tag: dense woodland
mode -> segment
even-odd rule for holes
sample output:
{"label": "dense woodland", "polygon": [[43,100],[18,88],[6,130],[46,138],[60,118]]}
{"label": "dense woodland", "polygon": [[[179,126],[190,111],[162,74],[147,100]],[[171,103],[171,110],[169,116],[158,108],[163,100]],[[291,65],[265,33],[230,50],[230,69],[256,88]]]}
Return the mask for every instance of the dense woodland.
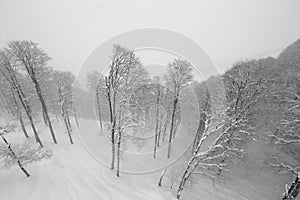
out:
{"label": "dense woodland", "polygon": [[[300,190],[300,183],[297,177],[300,170],[300,39],[282,51],[276,59],[272,57],[240,61],[228,69],[224,74],[212,77],[205,81],[199,82],[194,79],[194,66],[187,60],[179,59],[171,60],[167,66],[166,74],[152,77],[134,51],[123,46],[114,45],[110,54],[110,63],[106,72],[96,71],[89,72],[86,77],[87,84],[83,86],[76,82],[76,78],[72,73],[55,70],[49,66],[50,57],[38,44],[30,41],[11,41],[0,52],[0,108],[3,116],[8,116],[9,120],[5,125],[0,127],[0,134],[3,141],[0,145],[0,159],[4,167],[18,166],[29,178],[30,172],[26,171],[26,165],[44,159],[51,159],[51,151],[40,138],[37,125],[43,123],[48,127],[53,143],[59,143],[52,123],[63,123],[70,144],[74,143],[74,126],[80,126],[80,119],[93,119],[98,121],[99,125],[98,133],[107,137],[111,144],[109,151],[111,155],[110,167],[118,177],[122,175],[122,157],[127,157],[122,152],[128,140],[143,149],[144,142],[141,138],[151,132],[153,136],[151,139],[153,159],[157,159],[157,153],[165,146],[167,150],[164,158],[174,157],[173,151],[177,148],[174,142],[181,133],[193,139],[189,147],[175,164],[165,168],[158,180],[158,187],[167,185],[176,191],[176,198],[180,199],[186,188],[191,186],[200,179],[207,179],[217,184],[222,182],[228,178],[235,166],[249,163],[253,166],[259,167],[273,171],[275,175],[284,173],[291,181],[284,192],[283,199],[295,199]],[[7,140],[7,135],[18,130],[23,133],[20,137],[26,138],[23,143]],[[28,130],[34,132],[34,138],[29,137]],[[185,109],[189,110],[191,115],[184,115]],[[87,104],[88,99],[92,101],[93,105]]]}

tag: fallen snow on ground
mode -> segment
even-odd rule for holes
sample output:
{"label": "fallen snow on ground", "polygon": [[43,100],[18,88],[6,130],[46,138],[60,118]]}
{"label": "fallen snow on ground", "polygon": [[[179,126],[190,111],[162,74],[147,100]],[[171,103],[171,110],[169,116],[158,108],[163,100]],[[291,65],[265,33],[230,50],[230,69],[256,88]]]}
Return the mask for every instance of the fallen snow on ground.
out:
{"label": "fallen snow on ground", "polygon": [[[0,170],[0,200],[86,200],[171,200],[175,199],[173,194],[167,184],[160,188],[157,184],[161,172],[146,174],[135,175],[131,174],[121,174],[120,178],[116,177],[116,173],[98,162],[89,154],[83,146],[77,134],[73,133],[74,141],[74,145],[69,144],[67,135],[64,131],[64,127],[60,124],[54,124],[55,130],[59,144],[52,144],[50,136],[47,127],[40,125],[38,127],[42,140],[47,148],[53,149],[53,156],[48,160],[26,166],[31,175],[31,178],[26,178],[22,172],[16,167]],[[236,184],[236,190],[231,187],[219,186],[215,188],[207,181],[203,181],[191,189],[185,190],[182,199],[192,200],[196,199],[209,200],[230,200],[271,199],[275,196],[267,188],[260,193],[255,191],[260,187],[253,184],[254,183],[245,181]],[[90,126],[88,120],[81,120],[80,131],[93,132],[95,128]],[[17,132],[7,137],[9,141],[16,141],[23,137],[22,132]],[[110,156],[110,151],[104,143],[102,146],[98,146],[100,154]],[[139,168],[143,168],[148,164],[137,160],[132,164]],[[241,193],[234,192],[240,189]],[[265,198],[266,194],[270,194],[270,196]]]}

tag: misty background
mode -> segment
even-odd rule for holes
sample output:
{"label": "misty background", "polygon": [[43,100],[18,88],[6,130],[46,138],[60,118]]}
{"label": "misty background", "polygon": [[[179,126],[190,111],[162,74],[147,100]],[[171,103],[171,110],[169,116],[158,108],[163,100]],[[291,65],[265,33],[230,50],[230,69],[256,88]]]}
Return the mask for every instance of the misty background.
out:
{"label": "misty background", "polygon": [[271,0],[261,1],[257,0],[249,1],[240,0],[218,1],[200,1],[196,0],[192,1],[135,1],[107,0],[103,1],[89,0],[67,0],[63,1],[55,0],[51,1],[39,0],[18,1],[14,0],[0,0],[0,22],[1,26],[0,37],[0,47],[4,47],[8,40],[32,40],[38,43],[52,58],[51,64],[54,68],[62,70],[69,70],[77,74],[81,66],[90,53],[102,43],[115,35],[132,30],[147,27],[163,28],[176,31],[189,37],[205,49],[212,60],[216,65],[219,72],[223,72],[240,59],[264,57],[269,55],[275,56],[283,49],[298,38],[300,33],[300,15],[299,11],[300,1],[296,0]]}

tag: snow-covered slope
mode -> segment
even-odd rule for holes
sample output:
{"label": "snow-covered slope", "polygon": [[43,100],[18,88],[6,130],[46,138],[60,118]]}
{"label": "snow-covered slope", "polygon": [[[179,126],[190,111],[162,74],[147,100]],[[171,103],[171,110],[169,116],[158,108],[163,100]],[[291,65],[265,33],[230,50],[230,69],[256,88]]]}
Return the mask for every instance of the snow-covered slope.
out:
{"label": "snow-covered slope", "polygon": [[[114,172],[103,166],[91,157],[83,147],[76,134],[73,135],[75,139],[75,145],[68,144],[67,135],[61,131],[62,127],[56,125],[56,132],[58,136],[58,140],[60,144],[55,145],[50,142],[49,134],[45,128],[41,128],[41,137],[48,148],[53,149],[53,155],[51,159],[42,161],[38,163],[30,165],[26,167],[31,174],[31,178],[26,178],[18,168],[12,168],[8,170],[4,169],[0,170],[0,200],[19,200],[23,199],[34,200],[66,200],[70,199],[105,200],[117,199],[124,200],[155,200],[172,199],[171,194],[158,187],[150,181],[142,177],[126,175],[117,178]],[[12,136],[8,138],[12,140],[16,137]]]}
{"label": "snow-covered slope", "polygon": [[[53,145],[47,128],[40,124],[39,131],[42,139],[46,147],[53,149],[53,156],[48,160],[26,166],[26,167],[31,174],[31,178],[26,178],[22,172],[17,168],[5,169],[0,169],[0,200],[76,200],[171,200],[176,199],[166,183],[160,189],[157,184],[161,172],[146,174],[135,175],[131,174],[121,174],[120,178],[116,177],[115,172],[109,169],[95,160],[86,150],[83,146],[77,134],[73,134],[75,145],[69,144],[67,136],[62,125],[54,124],[59,144]],[[253,182],[241,179],[240,182],[227,186],[223,185],[216,187],[204,180],[190,189],[185,190],[182,199],[193,200],[201,199],[216,200],[228,199],[232,200],[247,199],[271,199],[275,197],[269,187],[262,188],[258,185],[254,185]],[[85,120],[81,120],[81,129],[88,131],[97,131]],[[8,137],[8,140],[14,141],[24,137],[20,131]],[[109,149],[105,150],[104,145],[99,147],[99,151],[109,156]],[[142,168],[148,163],[137,161],[132,164]]]}

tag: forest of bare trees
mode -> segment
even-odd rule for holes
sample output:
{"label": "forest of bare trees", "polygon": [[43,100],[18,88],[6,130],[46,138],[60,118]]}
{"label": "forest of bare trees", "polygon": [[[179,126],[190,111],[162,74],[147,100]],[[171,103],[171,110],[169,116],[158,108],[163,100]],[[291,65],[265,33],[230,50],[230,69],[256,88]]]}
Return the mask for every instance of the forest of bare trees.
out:
{"label": "forest of bare trees", "polygon": [[[300,61],[287,56],[299,53],[291,47],[286,50],[276,59],[270,58],[247,60],[238,62],[223,74],[200,82],[194,78],[195,72],[193,64],[186,60],[177,58],[170,61],[166,68],[167,73],[152,77],[134,51],[120,45],[114,45],[110,54],[110,61],[106,71],[93,71],[87,74],[87,90],[80,88],[80,92],[93,99],[93,114],[99,125],[98,133],[110,141],[110,167],[120,177],[122,170],[123,151],[127,140],[142,148],[144,144],[140,137],[152,132],[151,147],[154,160],[159,158],[158,154],[165,146],[167,150],[164,156],[167,159],[174,157],[173,152],[177,147],[175,141],[180,134],[184,134],[193,139],[180,161],[181,166],[175,173],[171,167],[166,167],[158,179],[160,187],[170,183],[172,188],[176,188],[176,196],[179,200],[184,192],[195,180],[204,178],[217,182],[225,178],[235,163],[242,162],[251,153],[250,144],[260,141],[267,147],[263,160],[264,167],[283,173],[287,173],[296,180],[286,189],[283,199],[295,199],[300,190],[299,176],[300,166],[300,134],[300,84],[299,65]],[[51,153],[39,136],[38,125],[42,122],[48,127],[50,135],[54,144],[59,143],[53,124],[60,122],[64,125],[69,142],[74,143],[74,126],[79,126],[78,118],[88,118],[84,112],[89,107],[83,108],[84,102],[76,102],[73,92],[76,85],[76,78],[72,73],[55,70],[47,64],[52,60],[38,44],[30,41],[11,41],[0,52],[0,90],[1,112],[9,114],[11,121],[5,127],[1,127],[0,133],[3,143],[0,147],[0,158],[7,167],[16,165],[29,177],[29,173],[24,166],[42,159],[51,157]],[[7,140],[6,136],[15,130],[16,126],[21,128],[25,142],[19,145]],[[195,117],[191,115],[191,119],[183,119],[184,103],[188,104],[190,113],[197,113]],[[189,97],[191,89],[196,96],[196,101],[183,101]],[[34,140],[27,133],[32,131]],[[262,132],[260,124],[264,124]]]}

